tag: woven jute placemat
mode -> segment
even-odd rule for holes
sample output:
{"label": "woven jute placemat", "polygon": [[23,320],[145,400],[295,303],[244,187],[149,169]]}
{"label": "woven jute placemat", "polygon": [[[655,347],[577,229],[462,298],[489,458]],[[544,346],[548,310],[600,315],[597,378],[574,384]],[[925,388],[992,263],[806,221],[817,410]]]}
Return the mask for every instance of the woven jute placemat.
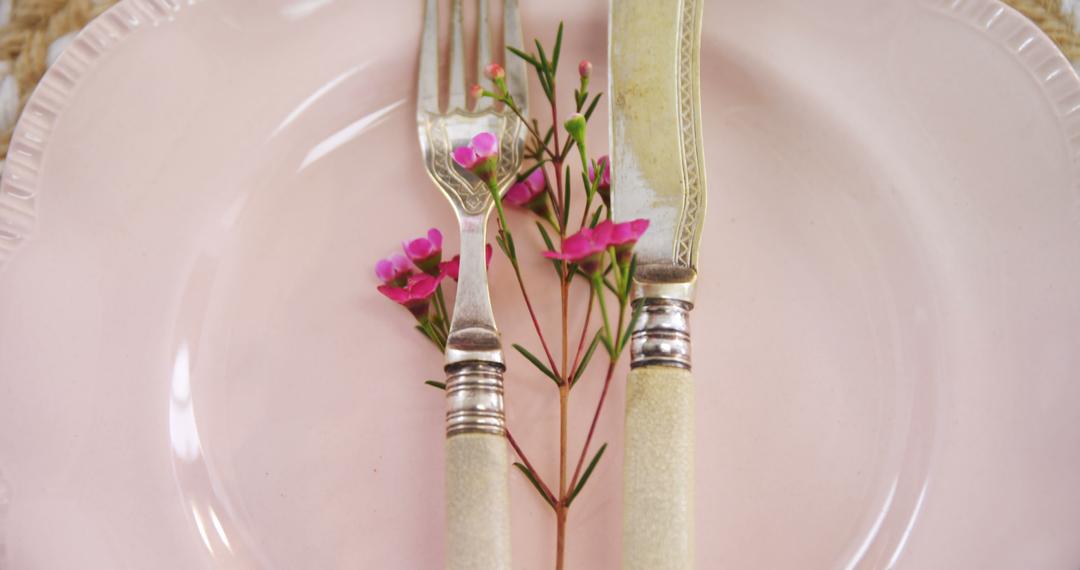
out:
{"label": "woven jute placemat", "polygon": [[[118,0],[0,0],[0,170],[7,152],[13,129],[25,102],[48,67],[83,26]],[[1080,0],[1004,0],[1033,20],[1062,50],[1068,59],[1076,65],[1080,60],[1080,19],[1075,14],[1080,11]]]}

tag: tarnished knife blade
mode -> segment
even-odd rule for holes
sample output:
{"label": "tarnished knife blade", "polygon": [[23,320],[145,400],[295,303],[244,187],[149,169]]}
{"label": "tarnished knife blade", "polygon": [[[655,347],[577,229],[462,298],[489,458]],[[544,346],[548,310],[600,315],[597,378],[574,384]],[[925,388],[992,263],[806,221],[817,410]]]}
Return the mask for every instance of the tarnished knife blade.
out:
{"label": "tarnished knife blade", "polygon": [[692,281],[697,262],[698,248],[706,203],[705,178],[702,151],[699,86],[700,23],[703,0],[614,0],[611,8],[610,73],[613,197],[613,215],[618,222],[643,217],[651,220],[650,227],[637,246],[639,280],[644,283]]}

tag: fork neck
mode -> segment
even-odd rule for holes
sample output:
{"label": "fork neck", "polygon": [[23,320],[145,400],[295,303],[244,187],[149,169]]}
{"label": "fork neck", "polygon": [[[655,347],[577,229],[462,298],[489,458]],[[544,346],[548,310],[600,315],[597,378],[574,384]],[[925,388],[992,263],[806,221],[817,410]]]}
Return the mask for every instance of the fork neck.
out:
{"label": "fork neck", "polygon": [[499,334],[496,326],[489,294],[486,260],[486,240],[487,220],[491,210],[490,206],[481,214],[459,216],[460,232],[460,256],[459,277],[451,325],[446,347],[446,365],[470,361],[478,361],[502,364],[503,359]]}

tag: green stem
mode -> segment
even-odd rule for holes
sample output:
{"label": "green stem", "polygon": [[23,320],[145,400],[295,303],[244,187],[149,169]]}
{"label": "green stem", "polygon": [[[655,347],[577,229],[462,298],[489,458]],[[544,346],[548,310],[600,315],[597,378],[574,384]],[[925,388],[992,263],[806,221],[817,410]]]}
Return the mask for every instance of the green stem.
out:
{"label": "green stem", "polygon": [[605,297],[602,290],[602,284],[598,276],[594,276],[592,280],[592,286],[600,306],[603,323],[604,333],[608,340],[611,347],[614,348],[613,341],[608,313],[606,306]]}

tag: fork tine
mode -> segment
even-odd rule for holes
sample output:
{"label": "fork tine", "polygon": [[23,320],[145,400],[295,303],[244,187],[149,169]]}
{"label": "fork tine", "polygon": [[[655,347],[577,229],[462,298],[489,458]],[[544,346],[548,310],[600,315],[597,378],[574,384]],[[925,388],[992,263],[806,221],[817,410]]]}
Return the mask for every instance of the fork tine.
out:
{"label": "fork tine", "polygon": [[438,13],[436,0],[426,0],[421,41],[417,85],[417,111],[433,114],[439,114],[438,47]]}
{"label": "fork tine", "polygon": [[[526,63],[515,55],[508,53],[505,59],[506,63],[504,67],[506,72],[508,90],[523,113],[527,117],[528,103],[528,85],[526,77]],[[518,0],[504,0],[504,44],[521,50],[523,46],[523,37]]]}
{"label": "fork tine", "polygon": [[[489,0],[478,0],[477,33],[477,79],[484,77],[484,70],[485,66],[492,62],[490,43],[491,41],[489,27]],[[494,102],[489,98],[481,98],[476,101],[476,110],[491,108]]]}
{"label": "fork tine", "polygon": [[448,109],[466,109],[465,96],[466,92],[464,58],[465,58],[462,25],[463,20],[462,7],[462,0],[452,0],[452,27],[451,32],[449,94]]}

